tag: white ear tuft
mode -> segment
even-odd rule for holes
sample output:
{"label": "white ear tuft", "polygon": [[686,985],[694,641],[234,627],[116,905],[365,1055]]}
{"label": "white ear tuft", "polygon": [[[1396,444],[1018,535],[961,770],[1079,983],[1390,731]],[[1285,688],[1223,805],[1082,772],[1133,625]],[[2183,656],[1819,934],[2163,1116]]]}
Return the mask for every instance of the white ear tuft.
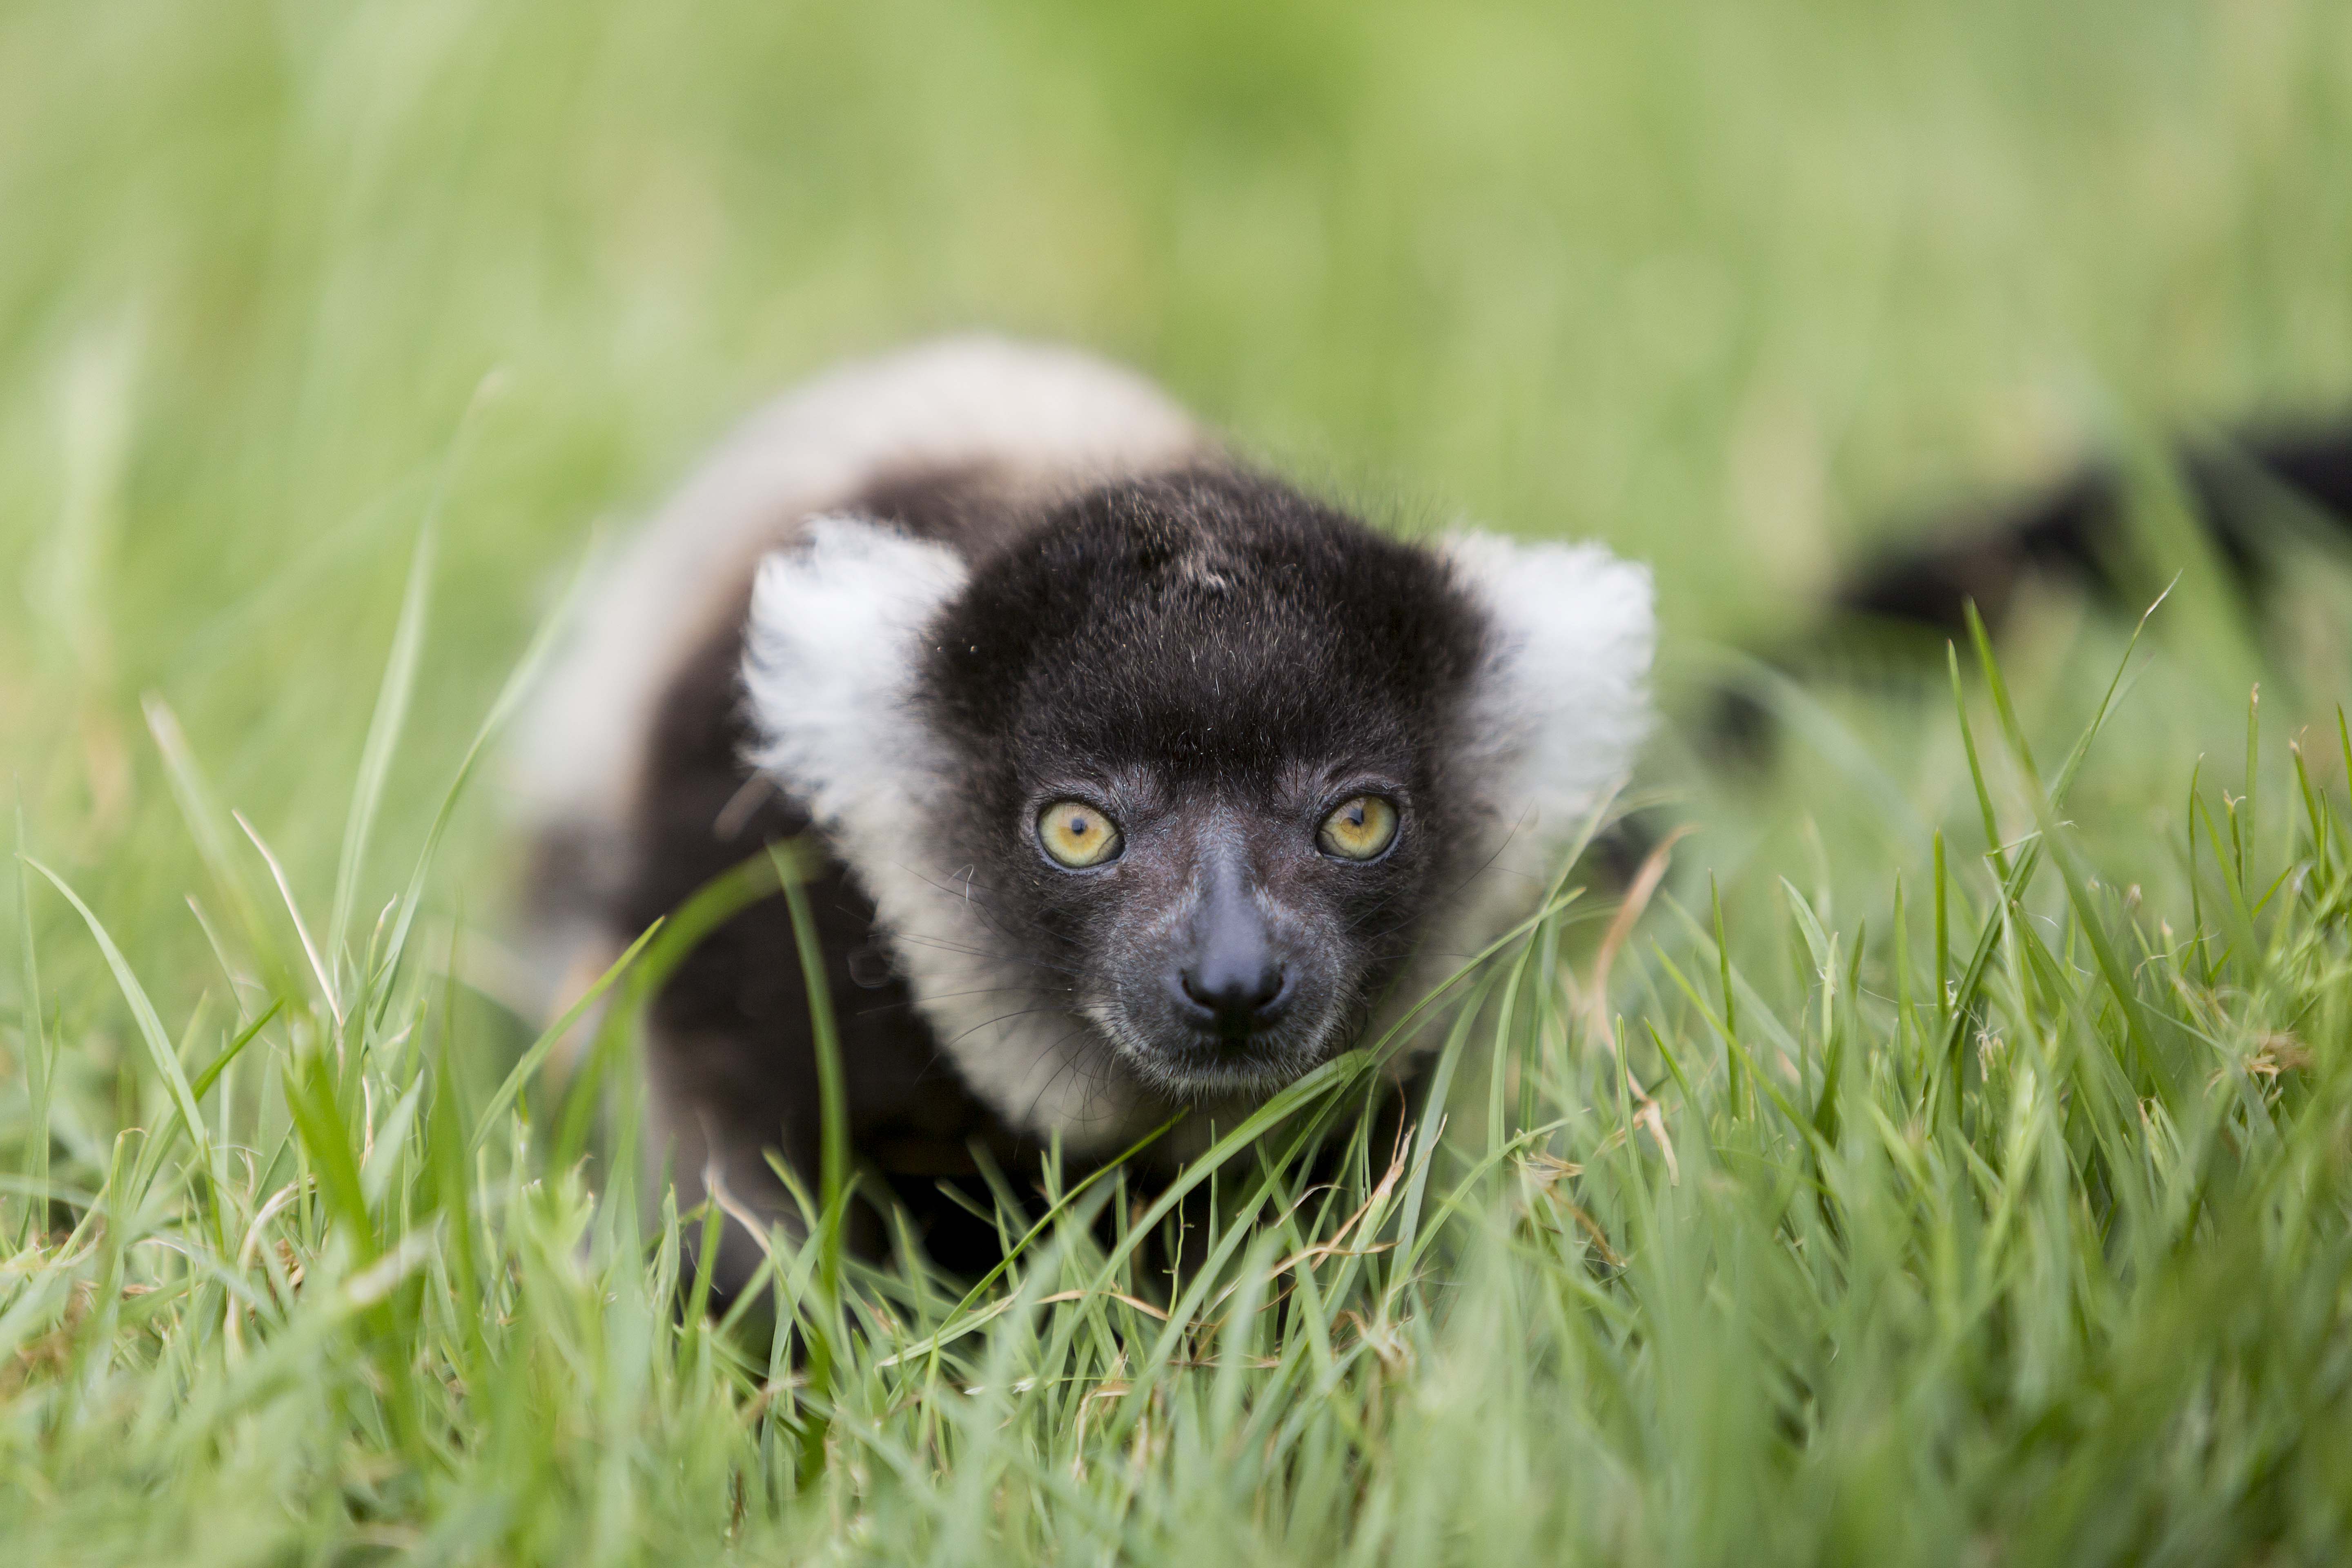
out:
{"label": "white ear tuft", "polygon": [[767,556],[757,573],[747,632],[743,676],[757,739],[750,760],[774,775],[857,860],[859,848],[904,846],[923,791],[940,771],[937,744],[910,708],[922,629],[967,579],[966,564],[950,550],[859,518],[822,517],[810,521],[801,545]]}
{"label": "white ear tuft", "polygon": [[1451,536],[1442,547],[1461,582],[1489,616],[1490,645],[1475,700],[1475,743],[1487,757],[1489,800],[1516,832],[1546,847],[1564,840],[1629,768],[1651,724],[1647,684],[1656,637],[1649,569],[1620,559],[1598,544],[1525,543],[1474,533]]}

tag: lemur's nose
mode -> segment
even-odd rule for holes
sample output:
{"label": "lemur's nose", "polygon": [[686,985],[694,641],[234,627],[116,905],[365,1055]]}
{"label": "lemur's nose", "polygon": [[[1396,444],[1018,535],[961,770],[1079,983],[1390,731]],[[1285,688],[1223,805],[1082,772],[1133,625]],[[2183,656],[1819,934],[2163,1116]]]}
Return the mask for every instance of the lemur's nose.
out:
{"label": "lemur's nose", "polygon": [[1290,981],[1286,968],[1262,949],[1255,955],[1209,953],[1201,963],[1180,971],[1180,984],[1186,1000],[1203,1012],[1216,1033],[1230,1038],[1243,1037],[1271,1026],[1279,1017],[1287,1000]]}
{"label": "lemur's nose", "polygon": [[1196,918],[1192,952],[1179,964],[1176,988],[1194,1023],[1229,1039],[1240,1039],[1272,1026],[1286,1006],[1292,990],[1288,970],[1275,948],[1265,916],[1249,889],[1245,869],[1230,862],[1213,870],[1209,893]]}

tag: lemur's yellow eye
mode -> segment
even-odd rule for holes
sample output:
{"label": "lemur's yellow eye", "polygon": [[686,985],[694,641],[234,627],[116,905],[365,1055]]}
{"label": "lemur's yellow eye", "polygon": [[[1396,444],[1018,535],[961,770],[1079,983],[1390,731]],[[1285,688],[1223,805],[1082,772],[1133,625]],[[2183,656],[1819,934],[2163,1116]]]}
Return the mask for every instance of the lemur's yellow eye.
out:
{"label": "lemur's yellow eye", "polygon": [[1318,843],[1327,853],[1346,859],[1369,860],[1381,855],[1395,838],[1399,823],[1395,810],[1390,803],[1376,796],[1357,796],[1342,803],[1325,818],[1318,831]]}
{"label": "lemur's yellow eye", "polygon": [[1064,799],[1046,807],[1038,819],[1038,837],[1047,854],[1057,863],[1069,868],[1083,868],[1104,863],[1118,854],[1122,841],[1118,830],[1105,814],[1081,802]]}

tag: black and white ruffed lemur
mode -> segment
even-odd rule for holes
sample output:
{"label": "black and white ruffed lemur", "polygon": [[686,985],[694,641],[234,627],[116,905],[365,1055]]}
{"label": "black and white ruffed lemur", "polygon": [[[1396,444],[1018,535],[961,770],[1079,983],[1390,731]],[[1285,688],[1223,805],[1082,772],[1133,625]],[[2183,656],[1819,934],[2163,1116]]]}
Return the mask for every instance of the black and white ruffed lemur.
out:
{"label": "black and white ruffed lemur", "polygon": [[[1162,1175],[1267,1095],[1351,1045],[1528,912],[1568,842],[1626,772],[1646,731],[1654,626],[1649,573],[1599,548],[1464,534],[1409,543],[1234,459],[1166,396],[1135,375],[1077,353],[980,338],[950,340],[834,374],[753,415],[603,573],[523,727],[509,770],[535,844],[530,951],[551,994],[604,968],[631,938],[764,845],[811,835],[828,857],[809,898],[838,1017],[854,1161],[912,1213],[934,1258],[963,1270],[990,1261],[996,1237],[941,1194],[992,1158],[1012,1172],[1055,1142],[1074,1163],[1110,1156],[1186,1105],[1197,1111],[1148,1152],[1140,1176]],[[720,926],[671,974],[644,1020],[647,1155],[692,1205],[715,1173],[742,1212],[783,1224],[795,1213],[768,1159],[813,1171],[821,1142],[814,1042],[788,912],[771,898]],[[1843,604],[1853,615],[1931,624],[2042,564],[2096,563],[2105,493],[2093,484],[1984,537],[1860,578]],[[2324,443],[2254,467],[2352,512],[2352,461]],[[760,1252],[734,1223],[721,1247],[721,1291],[747,1279]],[[858,1245],[879,1249],[877,1211],[854,1216]]]}

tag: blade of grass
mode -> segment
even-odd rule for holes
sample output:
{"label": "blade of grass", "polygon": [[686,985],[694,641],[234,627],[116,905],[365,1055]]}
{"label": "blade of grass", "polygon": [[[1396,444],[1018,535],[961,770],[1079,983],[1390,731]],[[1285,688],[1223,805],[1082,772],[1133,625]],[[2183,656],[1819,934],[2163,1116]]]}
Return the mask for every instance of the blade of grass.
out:
{"label": "blade of grass", "polygon": [[[373,826],[413,694],[429,604],[436,535],[431,515],[419,531],[377,700],[364,742],[341,845],[327,937],[330,980],[339,1018],[347,1007],[339,982],[345,963],[350,925]],[[441,499],[437,487],[432,510],[438,512]]]}
{"label": "blade of grass", "polygon": [[665,922],[657,921],[635,941],[520,1057],[478,1117],[470,1141],[470,1150],[481,1150],[521,1090],[556,1047],[618,980],[630,972],[633,964],[665,928]]}
{"label": "blade of grass", "polygon": [[[1714,876],[1710,874],[1710,895],[1722,1008],[1721,1030],[1727,1041],[1738,1041],[1737,999],[1732,976],[1728,944],[1726,938],[1720,890]],[[1734,1115],[1748,1114],[1752,1107],[1752,1097],[1747,1084],[1747,1072],[1742,1053],[1727,1048],[1728,1098]]]}
{"label": "blade of grass", "polygon": [[[130,1010],[150,1059],[167,1089],[171,1104],[194,1147],[198,1162],[214,1184],[214,1202],[209,1205],[218,1248],[226,1252],[226,1237],[221,1233],[221,1179],[215,1162],[215,1149],[174,1047],[131,965],[97,916],[61,877],[39,861],[26,859],[22,863],[40,872],[76,910],[95,939]],[[157,1129],[152,1136],[160,1140],[169,1135],[170,1127]]]}
{"label": "blade of grass", "polygon": [[229,815],[221,807],[173,711],[159,695],[150,694],[142,700],[142,708],[177,808],[218,893],[255,963],[260,967],[262,984],[279,997],[292,996],[297,990],[291,967],[261,916],[260,902],[235,858],[223,826]]}
{"label": "blade of grass", "polygon": [[250,821],[241,812],[232,811],[231,816],[256,848],[267,867],[287,910],[320,994],[320,999],[327,1007],[340,1031],[344,1021],[340,998],[327,965],[304,921],[283,865]]}
{"label": "blade of grass", "polygon": [[[832,1398],[837,1333],[832,1324],[838,1312],[848,1182],[849,1136],[846,1099],[838,1037],[823,952],[803,884],[806,872],[805,857],[791,854],[783,845],[769,848],[774,874],[786,900],[805,990],[817,1068],[821,1112],[820,1200],[823,1221],[816,1240],[820,1250],[816,1282],[819,1310],[828,1329],[811,1344],[807,1372],[810,1397],[822,1409]],[[825,1425],[820,1413],[802,1449],[803,1484],[811,1483],[824,1461]]]}
{"label": "blade of grass", "polygon": [[569,622],[571,609],[588,577],[588,562],[583,558],[499,692],[469,743],[442,798],[402,898],[382,963],[384,972],[394,970],[404,956],[414,922],[423,904],[426,879],[439,847],[479,763],[523,700],[535,689]]}
{"label": "blade of grass", "polygon": [[21,800],[16,812],[17,915],[19,936],[20,1005],[27,1079],[26,1177],[30,1199],[21,1245],[30,1245],[47,1233],[48,1221],[52,1095],[57,1063],[46,1022],[33,920],[26,823]]}

